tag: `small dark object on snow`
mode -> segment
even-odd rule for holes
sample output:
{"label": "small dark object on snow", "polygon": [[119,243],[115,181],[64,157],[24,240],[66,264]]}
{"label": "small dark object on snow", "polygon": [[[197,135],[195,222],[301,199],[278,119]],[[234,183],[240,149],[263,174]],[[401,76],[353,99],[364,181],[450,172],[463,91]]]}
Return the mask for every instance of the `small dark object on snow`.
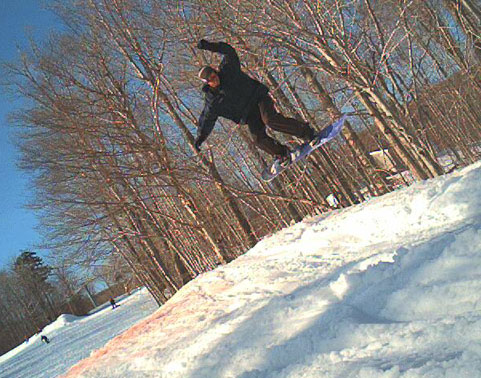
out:
{"label": "small dark object on snow", "polygon": [[41,337],[41,341],[47,344],[51,341],[46,337],[48,336],[42,335]]}
{"label": "small dark object on snow", "polygon": [[110,298],[110,303],[112,307],[112,309],[116,309],[114,308],[119,307],[119,304],[118,306],[113,298]]}

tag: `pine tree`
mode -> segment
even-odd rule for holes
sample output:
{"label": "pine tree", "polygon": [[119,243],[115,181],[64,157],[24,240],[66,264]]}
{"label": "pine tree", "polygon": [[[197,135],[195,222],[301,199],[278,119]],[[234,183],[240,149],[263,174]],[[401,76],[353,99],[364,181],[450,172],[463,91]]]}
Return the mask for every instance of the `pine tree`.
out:
{"label": "pine tree", "polygon": [[15,261],[14,266],[14,271],[19,275],[27,279],[34,284],[45,285],[51,270],[49,267],[44,265],[42,259],[33,252],[28,251],[24,251]]}
{"label": "pine tree", "polygon": [[24,290],[24,295],[29,298],[29,302],[39,307],[47,318],[55,313],[48,294],[52,291],[52,287],[47,280],[51,272],[51,268],[45,265],[40,257],[34,252],[28,251],[24,251],[15,261],[13,268]]}

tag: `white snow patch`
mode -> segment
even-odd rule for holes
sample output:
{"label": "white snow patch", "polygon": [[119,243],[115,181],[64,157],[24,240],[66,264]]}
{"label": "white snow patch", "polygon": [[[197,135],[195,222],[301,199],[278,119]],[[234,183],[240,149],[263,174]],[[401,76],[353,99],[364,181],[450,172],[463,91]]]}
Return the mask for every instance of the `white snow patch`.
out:
{"label": "white snow patch", "polygon": [[[32,336],[27,343],[22,343],[21,345],[0,357],[0,378],[28,378],[55,377],[65,372],[73,365],[84,358],[88,357],[94,350],[100,348],[108,341],[121,333],[146,316],[152,313],[158,308],[145,289],[143,289],[120,301],[120,306],[113,311],[109,304],[107,307],[101,306],[93,315],[82,317],[67,314],[63,314],[56,320],[44,328],[40,334]],[[49,344],[42,343],[40,339],[41,335],[46,335],[50,340]]]}
{"label": "white snow patch", "polygon": [[61,328],[65,327],[78,320],[84,318],[82,317],[81,317],[69,314],[61,314],[57,319],[57,320],[52,323],[48,325],[43,329],[41,333],[44,334],[49,334]]}
{"label": "white snow patch", "polygon": [[[439,178],[419,183],[348,209],[339,210],[323,216],[310,217],[263,240],[244,255],[227,265],[202,275],[185,286],[158,310],[71,368],[65,377],[141,377],[196,378],[237,377],[241,378],[384,377],[481,377],[481,190],[481,162]],[[57,337],[78,324],[79,337],[88,342],[88,327],[101,315],[97,313],[58,329]],[[31,352],[26,350],[15,357],[15,362],[32,372]],[[58,357],[46,352],[41,366],[55,363]],[[104,310],[104,323],[117,312]],[[104,324],[101,331],[108,333],[112,325]]]}

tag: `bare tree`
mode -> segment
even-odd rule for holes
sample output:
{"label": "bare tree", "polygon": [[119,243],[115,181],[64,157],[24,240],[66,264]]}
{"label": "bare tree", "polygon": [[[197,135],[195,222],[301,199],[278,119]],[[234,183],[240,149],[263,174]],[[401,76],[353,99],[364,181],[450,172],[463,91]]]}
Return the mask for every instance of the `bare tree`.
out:
{"label": "bare tree", "polygon": [[[224,0],[193,0],[184,2],[139,0],[82,0],[74,2],[57,2],[55,10],[64,20],[67,29],[39,46],[35,42],[19,61],[6,67],[12,88],[31,101],[15,118],[21,128],[22,167],[36,174],[37,197],[31,206],[40,212],[52,255],[86,269],[121,257],[125,267],[147,287],[159,304],[167,300],[166,292],[172,293],[199,274],[236,258],[263,236],[309,214],[320,213],[331,208],[325,197],[334,194],[344,207],[393,189],[401,179],[392,177],[407,169],[417,179],[425,179],[445,173],[438,161],[439,153],[448,152],[457,166],[479,159],[480,107],[479,63],[475,59],[479,42],[479,9],[473,1],[437,1],[393,0],[379,2],[371,0],[308,2],[273,0],[231,2]],[[341,138],[320,149],[305,164],[293,167],[271,184],[263,183],[258,176],[269,159],[254,147],[244,126],[221,120],[201,155],[193,147],[201,101],[196,75],[200,65],[217,63],[218,58],[195,49],[198,39],[227,40],[240,54],[244,71],[269,85],[277,107],[290,116],[305,120],[320,129],[346,111],[352,114]],[[389,151],[394,167],[389,173],[379,168],[369,153],[378,148]],[[66,296],[72,296],[67,267],[56,266],[58,280]],[[281,135],[274,135],[285,143],[294,142]]]}

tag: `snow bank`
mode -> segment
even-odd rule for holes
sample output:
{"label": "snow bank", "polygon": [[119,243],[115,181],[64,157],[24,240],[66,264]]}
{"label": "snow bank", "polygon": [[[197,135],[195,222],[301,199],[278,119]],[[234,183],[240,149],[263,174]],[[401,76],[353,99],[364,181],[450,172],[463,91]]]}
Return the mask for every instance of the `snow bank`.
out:
{"label": "snow bank", "polygon": [[[28,347],[28,343],[23,342],[23,343],[6,353],[0,356],[0,364],[4,363],[15,356],[23,351]],[[39,337],[33,336],[31,339],[35,338],[36,339]],[[31,342],[31,340],[28,341]],[[0,375],[1,377],[1,372]]]}
{"label": "snow bank", "polygon": [[48,334],[67,326],[76,321],[83,318],[84,317],[81,317],[69,314],[61,314],[55,321],[48,325],[42,330],[42,334]]}
{"label": "snow bank", "polygon": [[420,183],[354,207],[322,216],[309,218],[261,241],[250,251],[233,262],[201,276],[182,289],[161,309],[71,369],[66,377],[167,377],[171,378],[228,377],[256,378],[265,377],[474,377],[481,371],[481,185],[481,162],[447,176]]}
{"label": "snow bank", "polygon": [[[6,361],[15,356],[21,352],[25,351],[29,346],[36,343],[40,341],[41,335],[48,335],[53,332],[58,330],[81,318],[74,315],[68,314],[61,314],[57,319],[57,320],[48,325],[38,334],[34,335],[29,338],[28,342],[24,342],[15,348],[6,353],[0,357],[0,364]],[[2,376],[1,372],[0,376]]]}
{"label": "snow bank", "polygon": [[[184,287],[157,311],[112,340],[70,369],[65,377],[141,377],[196,378],[237,377],[241,378],[348,377],[380,378],[443,377],[479,377],[481,369],[481,206],[481,162],[446,176],[420,183],[351,208],[307,219],[264,239],[244,255],[231,263],[199,277]],[[115,311],[105,311],[72,324],[89,328],[78,332],[84,337],[94,329],[95,316],[107,316]],[[103,323],[102,332],[108,332],[115,325]],[[65,332],[74,327],[63,327],[58,333]]]}
{"label": "snow bank", "polygon": [[[45,327],[41,334],[31,337],[28,343],[23,343],[11,351],[0,357],[0,378],[43,378],[56,377],[65,372],[74,364],[90,355],[92,351],[104,345],[108,341],[128,329],[134,324],[155,311],[158,307],[144,288],[121,300],[121,306],[113,310],[109,307],[90,316],[81,317],[65,314],[60,316],[56,321]],[[50,340],[49,344],[42,343],[39,336],[43,334],[47,335]]]}

